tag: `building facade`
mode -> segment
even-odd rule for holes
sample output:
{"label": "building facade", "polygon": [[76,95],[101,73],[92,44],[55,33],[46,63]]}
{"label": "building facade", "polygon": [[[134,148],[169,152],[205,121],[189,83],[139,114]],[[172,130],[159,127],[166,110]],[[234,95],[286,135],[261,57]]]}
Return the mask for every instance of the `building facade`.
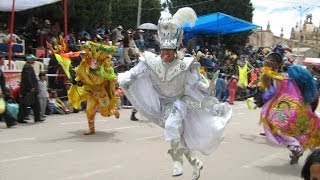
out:
{"label": "building facade", "polygon": [[320,26],[313,25],[312,19],[312,15],[308,14],[303,24],[300,27],[298,24],[294,27],[293,27],[291,31],[291,35],[290,39],[286,39],[283,37],[283,33],[281,33],[280,37],[273,34],[270,29],[270,24],[268,23],[266,30],[259,29],[257,30],[253,30],[252,34],[249,37],[248,45],[252,45],[256,50],[260,47],[272,47],[276,45],[276,44],[280,44],[285,45],[289,47],[293,50],[293,54],[297,56],[298,61],[300,61],[306,57],[320,58]]}

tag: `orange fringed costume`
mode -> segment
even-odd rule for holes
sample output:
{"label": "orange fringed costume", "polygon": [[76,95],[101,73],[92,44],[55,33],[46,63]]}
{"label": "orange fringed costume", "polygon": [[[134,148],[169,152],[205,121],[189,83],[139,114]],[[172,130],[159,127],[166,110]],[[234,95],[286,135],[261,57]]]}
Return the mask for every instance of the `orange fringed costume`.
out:
{"label": "orange fringed costume", "polygon": [[69,70],[71,65],[71,61],[70,58],[73,57],[77,57],[80,55],[80,51],[74,52],[67,52],[68,50],[68,48],[66,44],[65,45],[65,41],[61,35],[58,42],[58,39],[54,38],[54,46],[56,47],[52,47],[52,45],[47,42],[47,45],[50,50],[55,56],[56,59],[63,69],[66,75],[70,80],[71,76],[71,75]]}
{"label": "orange fringed costume", "polygon": [[119,118],[119,113],[117,107],[117,103],[118,99],[115,95],[115,90],[116,76],[112,67],[111,62],[112,54],[116,51],[115,47],[102,45],[91,42],[87,42],[83,49],[86,53],[84,57],[79,66],[75,69],[77,85],[72,85],[68,93],[68,96],[71,103],[75,108],[79,108],[82,101],[87,101],[86,111],[88,122],[89,127],[88,132],[84,133],[87,135],[94,134],[95,132],[94,117],[95,119],[96,112],[98,108],[102,116],[106,116],[108,117],[113,115],[117,118]]}

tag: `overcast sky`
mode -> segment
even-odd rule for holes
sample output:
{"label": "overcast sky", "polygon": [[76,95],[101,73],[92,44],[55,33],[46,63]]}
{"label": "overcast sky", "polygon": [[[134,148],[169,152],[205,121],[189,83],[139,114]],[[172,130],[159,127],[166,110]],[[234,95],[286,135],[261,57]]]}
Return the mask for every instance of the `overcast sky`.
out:
{"label": "overcast sky", "polygon": [[255,9],[253,13],[253,23],[260,26],[265,30],[269,21],[270,22],[271,30],[278,37],[281,33],[281,28],[283,28],[284,37],[289,38],[290,36],[291,28],[295,26],[298,23],[300,23],[300,10],[301,8],[302,19],[302,23],[303,23],[307,14],[312,14],[312,20],[313,24],[319,27],[320,19],[320,0],[251,0],[252,3]]}

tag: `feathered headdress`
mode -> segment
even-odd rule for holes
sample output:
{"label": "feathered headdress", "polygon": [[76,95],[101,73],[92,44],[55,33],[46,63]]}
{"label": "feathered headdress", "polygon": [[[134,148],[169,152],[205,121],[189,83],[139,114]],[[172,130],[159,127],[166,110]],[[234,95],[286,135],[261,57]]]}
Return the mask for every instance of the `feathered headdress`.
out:
{"label": "feathered headdress", "polygon": [[104,45],[92,42],[90,41],[88,41],[80,48],[86,52],[86,56],[85,54],[86,59],[96,59],[99,61],[103,61],[107,60],[108,61],[112,61],[110,60],[112,56],[116,51],[116,48],[113,46]]}
{"label": "feathered headdress", "polygon": [[62,36],[59,36],[59,38],[54,38],[53,41],[54,42],[53,46],[49,43],[47,41],[47,45],[49,49],[53,54],[58,62],[62,67],[65,73],[68,78],[71,78],[71,75],[69,70],[71,65],[70,57],[76,57],[80,55],[80,52],[68,52],[68,47],[64,40]]}
{"label": "feathered headdress", "polygon": [[49,43],[47,41],[47,45],[50,51],[54,54],[59,54],[68,52],[68,48],[65,42],[65,41],[62,36],[59,36],[59,38],[53,38],[54,46],[54,47]]}
{"label": "feathered headdress", "polygon": [[181,44],[183,37],[183,30],[182,28],[185,23],[189,23],[191,27],[192,26],[193,26],[197,18],[197,16],[195,12],[192,8],[188,7],[184,7],[186,8],[181,8],[172,16],[169,12],[163,11],[161,13],[160,20],[159,18],[158,25],[158,33],[160,44],[160,48],[163,49],[176,49]]}
{"label": "feathered headdress", "polygon": [[116,78],[116,76],[112,67],[112,64],[111,59],[113,54],[115,54],[116,50],[115,46],[111,46],[105,45],[100,44],[89,41],[87,41],[85,45],[82,46],[83,51],[85,51],[84,61],[88,61],[89,65],[94,59],[95,65],[99,65],[95,68],[99,68],[100,75],[106,78]]}

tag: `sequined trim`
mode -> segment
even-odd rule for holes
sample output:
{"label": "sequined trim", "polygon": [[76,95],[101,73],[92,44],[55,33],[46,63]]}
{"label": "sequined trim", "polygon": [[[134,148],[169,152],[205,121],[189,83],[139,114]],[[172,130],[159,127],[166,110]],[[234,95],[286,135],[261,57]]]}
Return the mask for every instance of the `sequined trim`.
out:
{"label": "sequined trim", "polygon": [[200,109],[201,107],[201,103],[193,98],[189,96],[185,96],[187,95],[184,96],[180,99],[184,102],[190,107],[194,109]]}
{"label": "sequined trim", "polygon": [[99,100],[101,101],[100,104],[102,106],[107,107],[110,101],[108,97],[105,97]]}
{"label": "sequined trim", "polygon": [[145,58],[148,65],[152,70],[159,78],[160,80],[165,81],[170,81],[183,72],[188,69],[194,60],[194,58],[185,58],[182,60],[174,60],[173,64],[172,64],[168,67],[166,67],[164,66],[160,57],[152,53],[148,52],[145,53]]}
{"label": "sequined trim", "polygon": [[165,77],[166,82],[167,81],[170,81],[177,76],[186,70],[190,68],[190,66],[194,60],[193,58],[185,58],[182,60],[175,60],[174,64],[168,68],[167,73]]}
{"label": "sequined trim", "polygon": [[154,54],[149,52],[145,52],[145,58],[148,65],[152,70],[153,72],[157,74],[158,77],[162,80],[164,80],[165,76],[165,72],[166,70],[162,63],[162,61],[160,57]]}
{"label": "sequined trim", "polygon": [[[281,96],[265,106],[261,114],[260,123],[274,134],[276,134],[279,132],[284,135],[296,138],[305,149],[312,149],[320,146],[320,130],[317,126],[317,122],[319,121],[319,118],[312,114],[310,107],[298,102],[300,100],[293,100],[292,98],[285,96]],[[264,109],[269,108],[271,109]]]}
{"label": "sequined trim", "polygon": [[169,116],[173,110],[174,107],[173,104],[175,100],[176,102],[177,98],[173,99],[175,98],[170,98],[166,99],[162,99],[161,102],[161,110],[162,114],[160,120],[161,118],[160,123],[163,128],[165,125],[165,123]]}
{"label": "sequined trim", "polygon": [[264,89],[269,89],[269,86],[271,83],[267,81],[272,81],[273,79],[280,80],[286,79],[286,78],[283,74],[279,73],[278,73],[274,71],[269,67],[265,67],[267,66],[263,67],[262,67],[260,78],[258,84],[258,86]]}
{"label": "sequined trim", "polygon": [[193,109],[197,109],[201,108],[201,103],[193,98],[189,96],[184,95],[181,97],[177,97],[161,99],[161,106],[162,112],[161,121],[160,123],[163,128],[165,125],[165,123],[169,116],[175,116],[175,114],[177,111],[173,104],[173,103],[179,99],[187,104],[188,107]]}
{"label": "sequined trim", "polygon": [[174,98],[179,97],[184,94],[185,87],[185,83],[186,75],[187,74],[183,73],[180,74],[170,81],[163,81],[160,79],[159,78],[156,73],[152,71],[150,74],[150,77],[157,92],[161,95],[168,98]]}

